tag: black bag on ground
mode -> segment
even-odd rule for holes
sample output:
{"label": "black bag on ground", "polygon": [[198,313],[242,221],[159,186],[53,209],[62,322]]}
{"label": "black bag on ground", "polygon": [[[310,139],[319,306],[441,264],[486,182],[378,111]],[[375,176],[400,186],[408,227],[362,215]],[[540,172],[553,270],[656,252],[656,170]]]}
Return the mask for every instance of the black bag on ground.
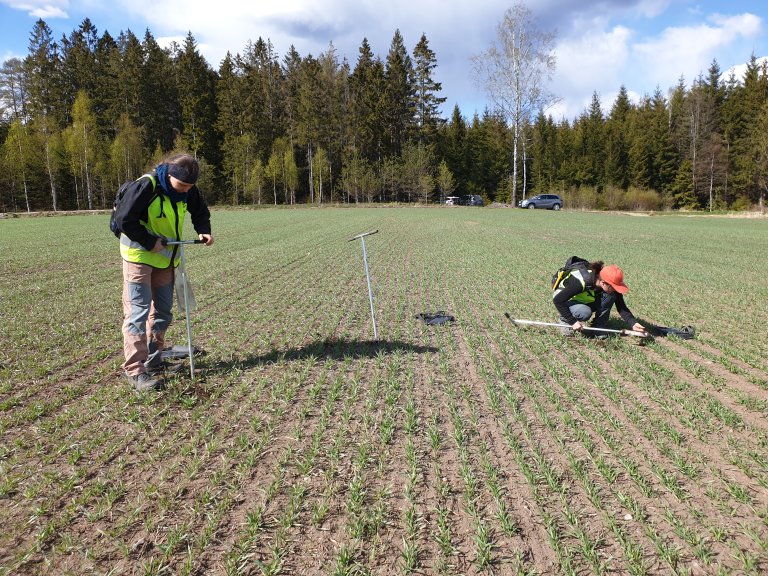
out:
{"label": "black bag on ground", "polygon": [[454,316],[447,314],[443,311],[438,311],[434,313],[418,313],[415,317],[423,321],[428,325],[439,325],[454,321],[455,320]]}
{"label": "black bag on ground", "polygon": [[562,279],[572,271],[576,269],[582,268],[586,270],[589,264],[589,261],[578,256],[571,256],[566,260],[564,265],[552,276],[552,282],[551,286],[553,290],[555,289]]}
{"label": "black bag on ground", "polygon": [[678,328],[656,326],[654,329],[658,336],[666,337],[667,336],[674,336],[686,340],[693,339],[695,336],[695,327],[688,325]]}

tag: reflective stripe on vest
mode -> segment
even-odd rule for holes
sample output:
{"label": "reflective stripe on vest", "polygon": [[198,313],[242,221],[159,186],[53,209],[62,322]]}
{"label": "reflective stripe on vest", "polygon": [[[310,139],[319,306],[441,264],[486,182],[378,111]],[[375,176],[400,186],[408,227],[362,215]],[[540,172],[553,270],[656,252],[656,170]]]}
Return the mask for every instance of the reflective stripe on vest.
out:
{"label": "reflective stripe on vest", "polygon": [[571,298],[574,301],[585,304],[590,304],[596,301],[595,289],[586,289],[586,281],[582,274],[582,269],[576,269],[572,270],[572,271],[562,279],[553,293],[553,299],[563,288],[563,283],[571,276],[575,277],[581,284],[583,291]]}
{"label": "reflective stripe on vest", "polygon": [[[180,240],[182,236],[182,228],[187,209],[186,202],[178,202],[174,205],[167,197],[160,192],[148,206],[148,222],[140,222],[149,232],[155,236],[171,240]],[[125,234],[121,234],[120,241],[121,257],[129,262],[144,264],[157,268],[167,268],[172,264],[178,267],[179,260],[176,253],[176,247],[164,247],[160,252],[154,252],[147,250],[140,244],[131,240]]]}

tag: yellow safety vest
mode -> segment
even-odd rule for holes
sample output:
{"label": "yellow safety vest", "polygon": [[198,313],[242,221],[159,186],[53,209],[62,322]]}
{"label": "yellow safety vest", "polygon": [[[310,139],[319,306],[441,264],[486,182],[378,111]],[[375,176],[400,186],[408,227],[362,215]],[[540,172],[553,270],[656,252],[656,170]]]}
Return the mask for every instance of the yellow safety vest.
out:
{"label": "yellow safety vest", "polygon": [[[160,191],[148,207],[148,222],[141,221],[141,224],[153,235],[170,240],[180,240],[182,236],[182,228],[187,209],[186,202],[173,203]],[[121,256],[126,261],[135,263],[146,264],[156,268],[167,268],[172,265],[178,267],[177,246],[167,246],[158,252],[151,252],[138,243],[133,241],[124,234],[121,234],[120,241]]]}
{"label": "yellow safety vest", "polygon": [[553,298],[562,290],[562,286],[566,279],[571,276],[575,277],[582,284],[583,291],[571,299],[584,304],[590,304],[596,301],[595,288],[587,289],[585,280],[582,274],[582,269],[577,268],[573,270],[563,278],[559,283],[553,294]]}

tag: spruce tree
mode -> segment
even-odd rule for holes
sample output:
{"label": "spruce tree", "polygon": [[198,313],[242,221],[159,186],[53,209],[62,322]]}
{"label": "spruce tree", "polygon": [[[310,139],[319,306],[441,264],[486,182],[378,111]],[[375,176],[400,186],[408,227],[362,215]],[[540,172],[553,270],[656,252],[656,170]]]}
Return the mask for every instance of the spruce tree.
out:
{"label": "spruce tree", "polygon": [[651,129],[653,137],[653,165],[651,185],[651,189],[658,191],[661,195],[666,207],[672,207],[672,191],[675,186],[680,161],[678,152],[675,146],[673,134],[673,124],[670,119],[671,113],[666,100],[658,87],[653,95],[651,103],[652,113],[652,120]]}
{"label": "spruce tree", "polygon": [[143,125],[141,109],[143,96],[142,80],[144,76],[143,70],[145,55],[141,40],[129,29],[118,36],[117,44],[120,55],[119,63],[113,61],[112,64],[117,66],[117,70],[114,71],[116,80],[114,89],[116,93],[113,103],[117,109],[112,111],[113,115],[117,114],[118,119],[123,113],[127,115],[133,125],[137,127]]}
{"label": "spruce tree", "polygon": [[220,141],[216,129],[217,106],[216,101],[217,76],[205,59],[197,50],[197,43],[189,31],[182,47],[175,56],[176,79],[181,113],[181,131],[186,149],[197,157],[202,157],[217,166],[220,161]]}
{"label": "spruce tree", "polygon": [[455,184],[454,189],[461,191],[465,190],[469,172],[469,153],[467,139],[467,125],[458,105],[454,105],[453,111],[449,122],[440,129],[440,135],[438,147],[438,154],[444,158],[451,173]]}
{"label": "spruce tree", "polygon": [[415,123],[415,99],[416,89],[413,83],[413,68],[412,61],[405,48],[403,38],[399,30],[395,31],[386,60],[384,91],[383,96],[384,128],[386,153],[393,156],[399,156],[406,141],[412,136]]}
{"label": "spruce tree", "polygon": [[[218,115],[216,122],[216,127],[222,138],[222,152],[221,169],[224,187],[232,191],[235,204],[239,193],[238,188],[239,174],[249,175],[251,167],[257,162],[262,160],[256,146],[256,136],[247,130],[246,109],[243,105],[244,99],[244,82],[241,74],[241,70],[237,67],[235,58],[228,52],[222,61],[218,73],[219,81],[216,95]],[[244,158],[240,151],[244,141],[250,142],[250,146],[247,150]],[[244,159],[248,164],[240,167],[239,162]]]}
{"label": "spruce tree", "polygon": [[[97,78],[99,73],[96,60],[96,52],[99,40],[97,28],[87,17],[68,37],[64,36],[61,41],[62,51],[62,76],[64,87],[64,99],[70,113],[80,90],[84,91],[92,102],[96,91]],[[68,122],[72,121],[70,116]]]}
{"label": "spruce tree", "polygon": [[596,92],[594,92],[588,109],[582,113],[576,125],[578,142],[577,173],[577,185],[594,187],[598,191],[602,191],[605,181],[605,128],[603,114],[599,98]]}
{"label": "spruce tree", "polygon": [[442,88],[442,84],[434,80],[433,76],[437,63],[436,55],[430,48],[425,34],[422,35],[413,52],[413,79],[416,90],[415,95],[416,120],[419,140],[424,143],[433,142],[438,128],[444,121],[440,115],[440,107],[447,99],[438,95]]}
{"label": "spruce tree", "polygon": [[606,184],[615,186],[625,191],[629,188],[630,178],[628,132],[628,126],[631,107],[626,88],[622,85],[612,107],[606,123],[606,134],[605,175]]}
{"label": "spruce tree", "polygon": [[143,41],[145,60],[141,76],[141,95],[140,114],[141,124],[144,129],[145,147],[150,150],[159,146],[163,152],[171,150],[174,144],[175,136],[182,130],[181,114],[176,77],[172,60],[168,52],[160,47],[151,32],[147,28]]}
{"label": "spruce tree", "polygon": [[246,116],[246,131],[250,131],[256,138],[255,144],[260,152],[269,156],[273,141],[285,133],[284,75],[271,41],[260,38],[254,43],[248,43],[245,52],[238,63],[242,67],[243,79],[242,105]]}
{"label": "spruce tree", "polygon": [[27,55],[24,59],[24,66],[27,97],[30,117],[35,118],[44,117],[53,119],[56,127],[62,129],[66,126],[69,112],[66,105],[63,92],[64,86],[61,61],[58,44],[53,40],[51,28],[40,18],[35,24],[31,33]]}
{"label": "spruce tree", "polygon": [[107,31],[98,41],[95,52],[95,70],[96,74],[92,96],[93,108],[96,117],[100,132],[111,139],[115,137],[118,121],[121,115],[120,104],[120,91],[118,87],[119,70],[122,64],[122,58],[117,43]]}
{"label": "spruce tree", "polygon": [[729,180],[730,193],[735,196],[741,196],[756,202],[759,186],[756,181],[757,175],[757,153],[755,143],[757,136],[755,118],[756,111],[761,110],[768,98],[768,76],[764,67],[758,63],[754,53],[748,62],[742,83],[734,88],[730,95],[727,110],[727,131],[732,158],[731,173]]}
{"label": "spruce tree", "polygon": [[559,161],[557,155],[558,150],[557,141],[557,131],[552,117],[540,112],[537,116],[532,129],[532,144],[530,148],[531,180],[532,193],[546,193],[551,192],[557,188],[557,174]]}
{"label": "spruce tree", "polygon": [[628,128],[630,140],[629,150],[630,184],[640,189],[652,189],[654,178],[654,150],[653,131],[648,128],[653,125],[653,112],[650,98],[646,96],[641,102],[632,116],[631,122]]}
{"label": "spruce tree", "polygon": [[383,95],[384,91],[385,77],[384,66],[380,59],[374,57],[367,39],[363,39],[356,64],[349,79],[350,97],[350,146],[354,149],[354,153],[369,162],[373,162],[380,158],[383,152],[382,147],[382,137],[385,124]]}

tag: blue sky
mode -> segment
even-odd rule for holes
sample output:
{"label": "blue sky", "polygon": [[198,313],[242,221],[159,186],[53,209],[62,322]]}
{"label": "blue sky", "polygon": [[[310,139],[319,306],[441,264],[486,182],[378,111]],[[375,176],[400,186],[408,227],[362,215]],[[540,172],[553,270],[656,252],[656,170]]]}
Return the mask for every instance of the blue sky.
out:
{"label": "blue sky", "polygon": [[[128,28],[141,38],[147,27],[161,44],[183,39],[190,30],[209,63],[216,69],[226,52],[242,52],[250,39],[269,38],[281,60],[292,44],[302,56],[322,54],[332,42],[340,59],[346,57],[354,67],[363,38],[367,38],[375,54],[385,59],[394,32],[399,28],[410,51],[424,32],[439,62],[434,77],[443,84],[446,116],[457,103],[466,118],[482,111],[490,101],[472,81],[470,58],[488,49],[495,35],[495,28],[514,1],[478,0],[467,2],[435,0],[249,0],[99,0],[0,0],[0,61],[26,55],[30,32],[37,18],[45,20],[57,40],[75,30],[87,16],[102,35],[106,31],[115,36]],[[658,86],[664,94],[683,76],[688,85],[716,59],[723,71],[747,61],[753,52],[759,57],[768,56],[768,2],[757,0],[529,0],[527,4],[543,29],[557,30],[557,70],[549,89],[562,100],[549,111],[556,118],[573,118],[585,109],[596,91],[606,112],[610,109],[620,86],[624,85],[633,98],[652,93]]]}

